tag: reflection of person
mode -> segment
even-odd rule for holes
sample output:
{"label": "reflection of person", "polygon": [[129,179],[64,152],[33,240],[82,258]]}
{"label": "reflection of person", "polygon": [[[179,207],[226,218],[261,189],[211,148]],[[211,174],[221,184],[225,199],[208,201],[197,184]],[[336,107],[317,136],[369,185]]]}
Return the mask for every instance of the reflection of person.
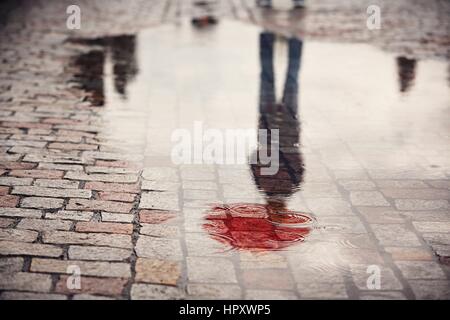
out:
{"label": "reflection of person", "polygon": [[[272,4],[272,0],[257,0],[257,5],[264,8],[271,8]],[[294,8],[303,8],[304,6],[304,0],[293,0]]]}
{"label": "reflection of person", "polygon": [[[270,130],[279,129],[279,146],[278,150],[280,162],[278,172],[271,176],[261,174],[262,165],[260,161],[252,166],[255,182],[259,189],[265,193],[270,212],[277,213],[287,212],[285,200],[296,191],[301,183],[304,169],[302,158],[299,148],[300,127],[298,117],[298,78],[302,48],[302,41],[292,37],[288,41],[288,64],[285,83],[281,103],[276,103],[275,86],[275,78],[273,61],[275,37],[273,33],[265,32],[260,35],[260,60],[261,64],[259,114],[259,129],[265,129],[270,134]],[[263,145],[271,142],[270,135],[267,141],[258,141],[258,155]],[[267,150],[272,149],[267,145]]]}

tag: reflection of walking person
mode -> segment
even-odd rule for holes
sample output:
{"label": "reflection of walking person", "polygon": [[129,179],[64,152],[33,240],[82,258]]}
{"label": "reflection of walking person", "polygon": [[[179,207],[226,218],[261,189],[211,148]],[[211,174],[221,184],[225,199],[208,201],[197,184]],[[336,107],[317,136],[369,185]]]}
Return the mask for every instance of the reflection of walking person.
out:
{"label": "reflection of walking person", "polygon": [[[276,128],[279,132],[279,145],[276,149],[279,154],[280,163],[278,172],[270,176],[261,174],[261,169],[264,165],[259,161],[252,167],[255,182],[259,189],[265,193],[269,212],[273,212],[272,220],[281,218],[280,213],[289,212],[286,207],[286,199],[292,195],[298,188],[302,180],[303,172],[303,162],[299,147],[300,131],[300,126],[298,118],[298,78],[302,48],[302,41],[292,37],[288,41],[288,63],[284,88],[281,103],[277,102],[275,91],[274,56],[275,34],[267,32],[260,34],[260,55],[261,71],[260,78],[259,129],[265,129],[269,133]],[[263,144],[258,143],[258,154]],[[272,150],[270,144],[266,150]],[[271,142],[270,138],[266,139]]]}
{"label": "reflection of walking person", "polygon": [[[271,8],[272,6],[272,0],[256,0],[257,5],[264,8]],[[293,0],[294,8],[303,8],[305,4],[304,5],[304,0]]]}

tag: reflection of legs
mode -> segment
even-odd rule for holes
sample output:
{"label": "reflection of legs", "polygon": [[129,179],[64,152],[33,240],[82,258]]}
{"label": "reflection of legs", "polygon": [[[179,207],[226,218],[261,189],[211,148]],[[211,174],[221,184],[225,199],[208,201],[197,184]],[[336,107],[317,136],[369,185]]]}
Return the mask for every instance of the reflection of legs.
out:
{"label": "reflection of legs", "polygon": [[276,36],[272,33],[265,32],[260,34],[260,60],[261,64],[260,83],[260,112],[266,112],[275,106],[275,81],[274,77],[273,56],[273,52],[275,37]]}
{"label": "reflection of legs", "polygon": [[291,38],[289,41],[289,60],[288,64],[286,80],[284,88],[283,98],[283,102],[288,109],[295,115],[297,114],[298,106],[298,76],[300,67],[300,63],[302,50],[302,43],[299,39]]}

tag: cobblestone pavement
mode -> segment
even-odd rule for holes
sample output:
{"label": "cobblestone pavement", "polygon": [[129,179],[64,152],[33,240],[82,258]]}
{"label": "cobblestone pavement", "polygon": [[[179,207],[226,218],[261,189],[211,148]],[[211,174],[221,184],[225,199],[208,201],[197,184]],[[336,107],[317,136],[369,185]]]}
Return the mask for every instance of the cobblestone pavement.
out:
{"label": "cobblestone pavement", "polygon": [[[196,30],[185,20],[199,10],[189,1],[71,1],[44,1],[2,2],[0,36],[0,299],[319,299],[450,299],[450,277],[450,162],[448,102],[449,70],[448,63],[450,2],[444,1],[365,1],[310,1],[306,10],[289,12],[289,1],[280,1],[280,10],[268,11],[254,7],[253,1],[221,0],[216,10],[220,24],[210,30]],[[224,165],[173,165],[170,156],[172,148],[171,135],[178,127],[190,130],[197,124],[216,129],[257,129],[259,79],[258,40],[263,30],[300,38],[303,46],[298,117],[284,119],[279,113],[272,121],[286,121],[287,135],[282,151],[281,171],[272,179],[263,178],[257,168],[246,164]],[[264,239],[266,229],[254,230],[236,212],[231,222],[223,220],[223,208],[250,205],[255,208],[286,188],[290,190],[288,209],[314,214],[317,225],[292,237],[292,231],[276,230],[277,241]],[[365,26],[367,5],[379,4],[382,9],[382,29],[370,32]],[[66,6],[76,2],[82,10],[82,30],[66,30]],[[275,66],[288,66],[283,49],[289,47],[285,38],[276,38]],[[372,291],[367,284],[371,265],[381,270],[380,288]],[[75,269],[81,272],[81,289],[70,289]]]}

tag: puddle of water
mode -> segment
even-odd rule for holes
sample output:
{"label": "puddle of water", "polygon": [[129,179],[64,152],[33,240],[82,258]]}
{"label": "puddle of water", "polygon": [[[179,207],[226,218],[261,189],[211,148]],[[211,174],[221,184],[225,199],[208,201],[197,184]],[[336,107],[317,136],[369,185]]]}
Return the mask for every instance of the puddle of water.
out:
{"label": "puddle of water", "polygon": [[[446,138],[450,125],[445,63],[441,61],[419,61],[386,53],[367,45],[308,42],[298,39],[280,37],[255,27],[236,22],[220,21],[218,25],[199,31],[187,22],[180,25],[167,25],[143,31],[135,36],[99,39],[95,40],[96,49],[78,57],[74,62],[80,69],[74,80],[85,88],[90,98],[105,106],[105,138],[122,143],[127,150],[145,155],[144,167],[162,166],[176,168],[182,181],[176,189],[182,199],[184,239],[194,232],[208,246],[211,235],[224,247],[256,251],[278,251],[289,260],[295,278],[298,265],[323,271],[346,270],[345,266],[361,261],[348,253],[359,249],[359,256],[374,249],[375,245],[357,217],[339,191],[336,179],[364,180],[368,170],[390,170],[395,173],[410,171],[440,176],[440,167],[429,166],[445,156],[450,157]],[[173,131],[182,128],[192,131],[194,121],[201,121],[206,129],[279,129],[280,169],[274,176],[261,175],[262,164],[212,165],[174,165],[171,156],[173,144],[171,138]],[[327,217],[343,218],[341,224],[320,222]],[[216,250],[212,256],[221,256],[224,251]],[[256,137],[250,144],[260,146]],[[285,214],[273,213],[273,207]],[[211,208],[212,202],[221,204]],[[247,155],[259,151],[258,147]]]}

